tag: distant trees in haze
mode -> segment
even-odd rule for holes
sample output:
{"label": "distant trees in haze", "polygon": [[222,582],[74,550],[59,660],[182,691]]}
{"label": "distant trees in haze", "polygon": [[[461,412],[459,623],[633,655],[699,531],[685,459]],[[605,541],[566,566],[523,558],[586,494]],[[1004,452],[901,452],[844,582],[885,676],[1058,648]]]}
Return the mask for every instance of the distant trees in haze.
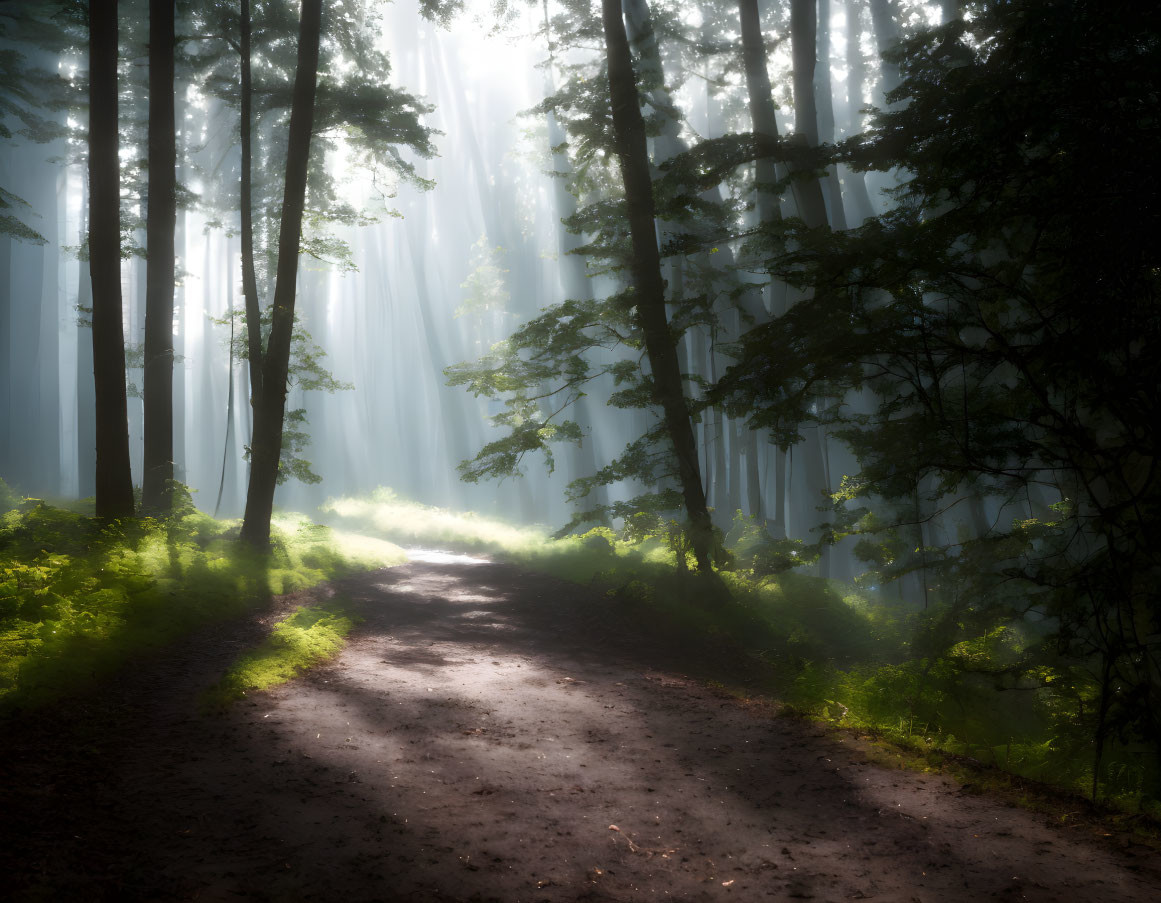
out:
{"label": "distant trees in haze", "polygon": [[[169,511],[183,447],[173,437],[184,413],[173,399],[186,374],[174,378],[175,342],[185,344],[180,327],[175,336],[175,285],[184,276],[176,245],[191,203],[226,220],[241,216],[245,324],[240,332],[241,361],[256,349],[253,371],[255,408],[261,406],[261,380],[275,309],[292,310],[293,304],[273,304],[287,155],[286,130],[293,103],[298,4],[289,0],[214,2],[176,6],[163,0],[123,0],[122,4],[95,3],[89,9],[92,21],[68,4],[16,5],[0,12],[0,41],[12,36],[0,57],[13,86],[0,110],[7,117],[0,137],[10,137],[17,124],[24,140],[46,141],[55,136],[43,111],[67,110],[73,115],[72,152],[89,166],[80,205],[89,229],[81,248],[80,327],[90,326],[89,290],[92,286],[93,361],[78,361],[80,486],[87,485],[86,464],[96,471],[97,508],[104,517],[132,514],[127,407],[133,396],[144,399],[143,511],[160,515]],[[433,154],[428,131],[419,121],[424,105],[388,82],[389,63],[352,5],[318,38],[326,65],[319,89],[325,99],[309,103],[312,122],[296,140],[313,142],[316,153],[308,154],[301,199],[287,209],[288,216],[310,221],[306,232],[287,226],[292,277],[301,251],[350,265],[346,244],[327,232],[329,224],[370,222],[368,214],[337,200],[325,159],[340,135],[386,178],[423,182],[396,147],[408,146],[421,156]],[[320,364],[324,354],[291,319],[289,338],[281,334],[275,346],[289,345],[288,364],[279,381],[327,391],[344,387]],[[300,454],[306,440],[303,410],[288,412],[285,442],[274,441],[275,480],[317,478]],[[241,105],[245,167],[234,165],[231,146],[197,139],[199,115],[228,122],[228,108]],[[0,221],[0,241],[43,242],[32,226],[40,213],[4,188],[4,219]],[[51,53],[61,54],[58,97],[36,83],[57,84],[32,65]],[[129,311],[129,341],[125,340],[121,284],[145,302]],[[94,93],[91,131],[85,106],[67,92],[77,85]],[[97,456],[88,459],[85,420],[92,412]],[[205,115],[189,107],[190,85],[208,102]],[[145,67],[124,66],[138,51],[149,60]],[[87,61],[91,52],[97,67],[95,83],[89,84]],[[82,400],[95,381],[97,398],[91,409]],[[45,311],[46,328],[56,331],[55,314]],[[231,186],[228,174],[240,168],[245,175]],[[353,69],[332,62],[339,57],[358,64]],[[201,183],[200,197],[190,191],[194,179]],[[144,347],[135,338],[143,325]],[[7,306],[0,321],[10,323]]]}
{"label": "distant trees in haze", "polygon": [[[1077,0],[913,4],[879,0],[843,4],[846,60],[835,72],[835,2],[740,3],[729,26],[715,5],[602,0],[602,21],[628,27],[631,66],[609,53],[581,58],[536,112],[551,112],[564,128],[578,208],[568,219],[594,272],[634,289],[548,306],[484,359],[450,369],[452,379],[481,395],[511,399],[510,435],[487,445],[466,470],[471,478],[517,474],[524,455],[584,435],[558,404],[539,410],[526,404],[533,387],[551,384],[565,394],[613,381],[610,404],[658,412],[618,459],[573,484],[576,493],[632,481],[645,489],[634,500],[593,507],[662,534],[677,526],[697,538],[701,503],[678,490],[686,472],[658,376],[650,327],[626,311],[663,290],[668,342],[683,350],[684,405],[693,419],[700,468],[719,529],[727,530],[739,502],[767,522],[773,550],[787,527],[798,561],[816,560],[822,576],[862,571],[867,585],[900,587],[933,618],[922,655],[952,656],[969,675],[968,644],[1010,642],[1011,654],[979,653],[976,676],[1033,690],[1037,680],[1069,681],[1078,707],[1068,716],[1089,726],[1096,741],[1095,786],[1107,743],[1132,736],[1161,747],[1157,513],[1161,497],[1157,458],[1159,185],[1151,157],[1161,106],[1154,74],[1161,69],[1161,24],[1154,9]],[[736,112],[723,134],[705,134],[693,112],[681,112],[681,82],[694,74],[728,98]],[[594,4],[566,4],[550,22],[556,47],[591,46]],[[650,159],[645,166],[622,152],[625,71],[633,76]],[[769,94],[791,102],[793,131],[779,130]],[[745,437],[757,432],[767,467],[750,471]],[[861,55],[865,41],[886,53],[869,71]],[[778,46],[782,84],[762,71]],[[881,107],[863,127],[867,93]],[[652,229],[639,213],[651,193]],[[761,287],[764,310],[752,305],[754,284]]]}

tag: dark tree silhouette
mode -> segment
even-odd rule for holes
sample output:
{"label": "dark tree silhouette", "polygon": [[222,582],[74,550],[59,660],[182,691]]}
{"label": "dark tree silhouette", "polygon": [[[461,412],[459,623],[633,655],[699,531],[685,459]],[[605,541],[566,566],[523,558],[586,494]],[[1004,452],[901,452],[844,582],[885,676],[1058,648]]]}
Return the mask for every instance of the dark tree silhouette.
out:
{"label": "dark tree silhouette", "polygon": [[276,282],[273,302],[271,330],[263,363],[261,394],[256,396],[254,427],[251,449],[251,469],[242,534],[242,539],[262,549],[269,545],[270,523],[281,452],[297,282],[297,272],[315,101],[321,27],[322,0],[302,0],[297,65],[289,129],[284,196],[280,226]]}
{"label": "dark tree silhouette", "polygon": [[674,339],[666,316],[664,290],[654,220],[654,208],[645,127],[638,104],[638,91],[619,0],[603,0],[602,4],[610,96],[616,148],[620,163],[633,250],[631,265],[637,321],[643,335],[651,371],[651,384],[654,401],[662,409],[665,428],[674,448],[683,500],[689,520],[691,542],[700,573],[713,573],[710,560],[713,543],[713,533],[700,472],[696,445],[683,388]]}
{"label": "dark tree silhouette", "polygon": [[173,406],[173,326],[175,285],[176,155],[174,83],[174,0],[150,0],[148,161],[146,310],[143,387],[144,415],[144,451],[142,481],[142,505],[145,510],[166,511],[171,507],[174,472]]}
{"label": "dark tree silhouette", "polygon": [[96,514],[104,518],[133,516],[134,504],[129,452],[124,334],[122,320],[120,276],[120,194],[117,61],[118,51],[118,0],[92,0],[89,7],[90,61],[89,187],[90,191],[89,246],[92,293],[92,325],[96,436]]}

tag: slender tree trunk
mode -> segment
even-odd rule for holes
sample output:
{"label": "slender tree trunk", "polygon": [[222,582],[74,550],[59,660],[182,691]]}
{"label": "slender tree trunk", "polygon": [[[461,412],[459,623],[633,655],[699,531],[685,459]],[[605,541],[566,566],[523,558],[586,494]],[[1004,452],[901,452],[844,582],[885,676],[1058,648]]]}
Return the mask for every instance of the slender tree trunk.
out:
{"label": "slender tree trunk", "polygon": [[[174,408],[174,477],[178,482],[187,483],[186,411],[186,397],[187,369],[184,362],[187,321],[188,297],[184,286],[175,286],[175,313],[176,333],[174,337],[174,353],[175,365],[173,386]],[[175,226],[175,261],[183,271],[187,262],[187,246],[186,242],[188,215],[187,210],[183,207],[177,211]],[[183,141],[187,135],[185,117],[187,106],[182,88],[175,88],[175,123]],[[183,183],[188,177],[188,167],[184,159],[179,161],[179,183]],[[187,83],[184,71],[182,87]]]}
{"label": "slender tree trunk", "polygon": [[[814,85],[818,122],[818,139],[820,143],[833,143],[835,136],[835,119],[830,68],[831,44],[830,21],[830,0],[818,0],[818,11],[819,19],[816,38],[817,61],[814,76]],[[837,230],[846,230],[847,224],[837,166],[832,164],[827,167],[825,179],[823,183],[825,196],[828,202],[828,217],[831,227]]]}
{"label": "slender tree trunk", "polygon": [[[78,355],[76,376],[78,495],[82,499],[93,496],[95,491],[95,406],[93,376],[93,346],[90,325],[78,326]],[[83,311],[91,311],[92,299],[92,286],[88,259],[81,258],[78,262],[78,288],[77,307]],[[79,235],[83,237],[87,235],[89,198],[87,173],[82,176],[81,221]]]}
{"label": "slender tree trunk", "polygon": [[643,334],[650,364],[654,399],[663,412],[665,426],[676,453],[680,483],[690,526],[691,542],[700,573],[710,574],[713,533],[698,466],[697,450],[682,385],[675,344],[666,316],[664,290],[654,224],[654,210],[645,129],[638,103],[638,93],[619,0],[601,0],[615,141],[624,184],[633,248],[631,270],[634,284],[637,320]]}
{"label": "slender tree trunk", "polygon": [[135,513],[128,438],[125,355],[120,276],[120,195],[117,74],[118,39],[117,0],[91,0],[89,8],[90,46],[90,124],[89,145],[90,223],[89,246],[93,304],[92,322],[96,433],[96,516],[103,518],[130,517]]}
{"label": "slender tree trunk", "polygon": [[[893,6],[890,0],[869,0],[872,28],[879,56],[898,42],[901,36],[900,29],[896,21]],[[882,80],[881,93],[885,94],[899,86],[901,79],[898,64],[880,60],[880,68]]]}
{"label": "slender tree trunk", "polygon": [[[791,26],[796,139],[814,147],[819,145],[819,122],[815,91],[815,78],[818,31],[816,0],[791,0]],[[805,500],[809,506],[803,513],[805,530],[810,531],[822,521],[817,508],[822,504],[822,492],[829,492],[825,461],[827,440],[823,428],[817,427],[814,432],[815,441],[806,440],[802,447],[806,456],[802,468]],[[807,226],[814,228],[828,226],[828,218],[820,181],[816,176],[796,180],[800,216]],[[830,547],[824,545],[819,563],[819,575],[825,577],[830,573]]]}
{"label": "slender tree trunk", "polygon": [[[848,135],[860,134],[864,129],[860,112],[863,106],[863,90],[866,74],[866,69],[861,47],[860,37],[861,27],[860,22],[861,0],[848,0],[846,11],[846,39]],[[854,216],[853,226],[857,226],[875,214],[866,184],[864,173],[853,169],[844,169],[844,181],[851,199]]]}
{"label": "slender tree trunk", "polygon": [[[757,0],[738,0],[743,57],[752,127],[755,134],[777,138],[779,134],[771,84],[768,73],[766,48],[763,38]],[[772,183],[780,178],[777,164],[771,158],[761,158],[756,163],[756,175],[758,184],[757,201],[759,224],[764,227],[782,220],[778,196],[761,188]]]}
{"label": "slender tree trunk", "polygon": [[242,534],[243,539],[256,547],[265,548],[269,546],[270,522],[278,474],[286,401],[289,360],[293,330],[298,264],[316,91],[321,25],[322,0],[302,0],[297,65],[289,128],[285,189],[280,225],[277,273],[273,304],[271,332],[263,365],[261,402],[255,407],[255,421],[251,455],[251,471]]}
{"label": "slender tree trunk", "polygon": [[[767,64],[767,54],[762,32],[758,0],[738,0],[744,66],[752,128],[755,134],[776,138],[779,134]],[[783,178],[785,169],[769,157],[756,160],[756,180],[758,184],[756,204],[760,230],[772,229],[782,218],[779,196],[763,188]],[[765,509],[763,502],[764,495],[758,462],[758,436],[749,430],[745,445],[749,514],[760,519]],[[784,283],[774,280],[767,286],[767,307],[775,317],[785,313],[787,303],[787,291]],[[782,525],[779,489],[775,486],[773,512],[776,525]],[[773,446],[769,452],[779,459],[784,452]]]}
{"label": "slender tree trunk", "polygon": [[213,516],[218,517],[224,493],[230,457],[231,439],[233,430],[234,412],[234,362],[235,340],[235,317],[233,291],[233,282],[231,278],[228,299],[228,308],[227,315],[229,319],[230,329],[228,352],[228,381],[225,432],[223,444],[221,472],[218,491]]}
{"label": "slender tree trunk", "polygon": [[[11,282],[13,237],[0,237],[0,476],[12,481],[12,450],[11,445],[13,436],[12,409],[13,388],[17,374],[11,361],[12,313],[12,301]],[[7,158],[11,156],[11,148],[0,144],[0,169],[4,168]]]}
{"label": "slender tree trunk", "polygon": [[[795,118],[795,141],[814,147],[818,145],[818,117],[813,84],[816,59],[817,24],[815,0],[791,0],[791,24]],[[799,178],[794,181],[794,194],[800,217],[808,227],[816,228],[827,225],[826,210],[820,183],[817,178]]]}
{"label": "slender tree trunk", "polygon": [[240,25],[240,125],[241,163],[240,192],[242,277],[248,348],[251,404],[256,405],[262,393],[263,354],[260,304],[256,279],[252,189],[252,146],[253,134],[251,52],[252,31],[249,0],[241,0]]}
{"label": "slender tree trunk", "polygon": [[172,508],[172,482],[174,478],[173,407],[173,323],[175,288],[176,170],[176,134],[174,88],[175,14],[173,0],[150,0],[148,170],[146,312],[143,383],[144,421],[144,451],[142,475],[142,507],[147,510],[167,512]]}

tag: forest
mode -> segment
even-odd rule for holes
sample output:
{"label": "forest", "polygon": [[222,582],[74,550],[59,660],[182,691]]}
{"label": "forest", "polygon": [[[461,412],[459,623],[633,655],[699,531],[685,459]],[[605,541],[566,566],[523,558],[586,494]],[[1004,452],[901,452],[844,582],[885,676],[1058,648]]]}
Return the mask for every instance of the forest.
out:
{"label": "forest", "polygon": [[1161,85],[1161,5],[1104,0],[0,0],[0,896],[22,899],[600,901],[657,899],[1154,900],[1161,887]]}

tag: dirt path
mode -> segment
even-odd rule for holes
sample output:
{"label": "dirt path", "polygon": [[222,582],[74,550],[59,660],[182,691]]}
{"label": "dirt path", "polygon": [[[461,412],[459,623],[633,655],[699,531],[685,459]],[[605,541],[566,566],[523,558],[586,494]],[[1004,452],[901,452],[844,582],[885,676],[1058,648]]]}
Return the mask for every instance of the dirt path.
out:
{"label": "dirt path", "polygon": [[1047,900],[1153,901],[1161,898],[1161,862],[1140,846],[1120,852],[1045,825],[1045,818],[964,793],[949,780],[868,765],[859,751],[813,727],[734,702],[675,675],[671,654],[640,638],[608,635],[606,621],[585,616],[585,589],[503,565],[442,561],[436,557],[340,585],[367,617],[340,658],[308,676],[215,716],[195,714],[194,701],[238,650],[261,634],[258,625],[233,625],[204,633],[172,657],[123,682],[99,710],[20,727],[0,742],[0,876],[0,896],[46,900],[127,899],[406,901],[852,900],[912,901]]}

